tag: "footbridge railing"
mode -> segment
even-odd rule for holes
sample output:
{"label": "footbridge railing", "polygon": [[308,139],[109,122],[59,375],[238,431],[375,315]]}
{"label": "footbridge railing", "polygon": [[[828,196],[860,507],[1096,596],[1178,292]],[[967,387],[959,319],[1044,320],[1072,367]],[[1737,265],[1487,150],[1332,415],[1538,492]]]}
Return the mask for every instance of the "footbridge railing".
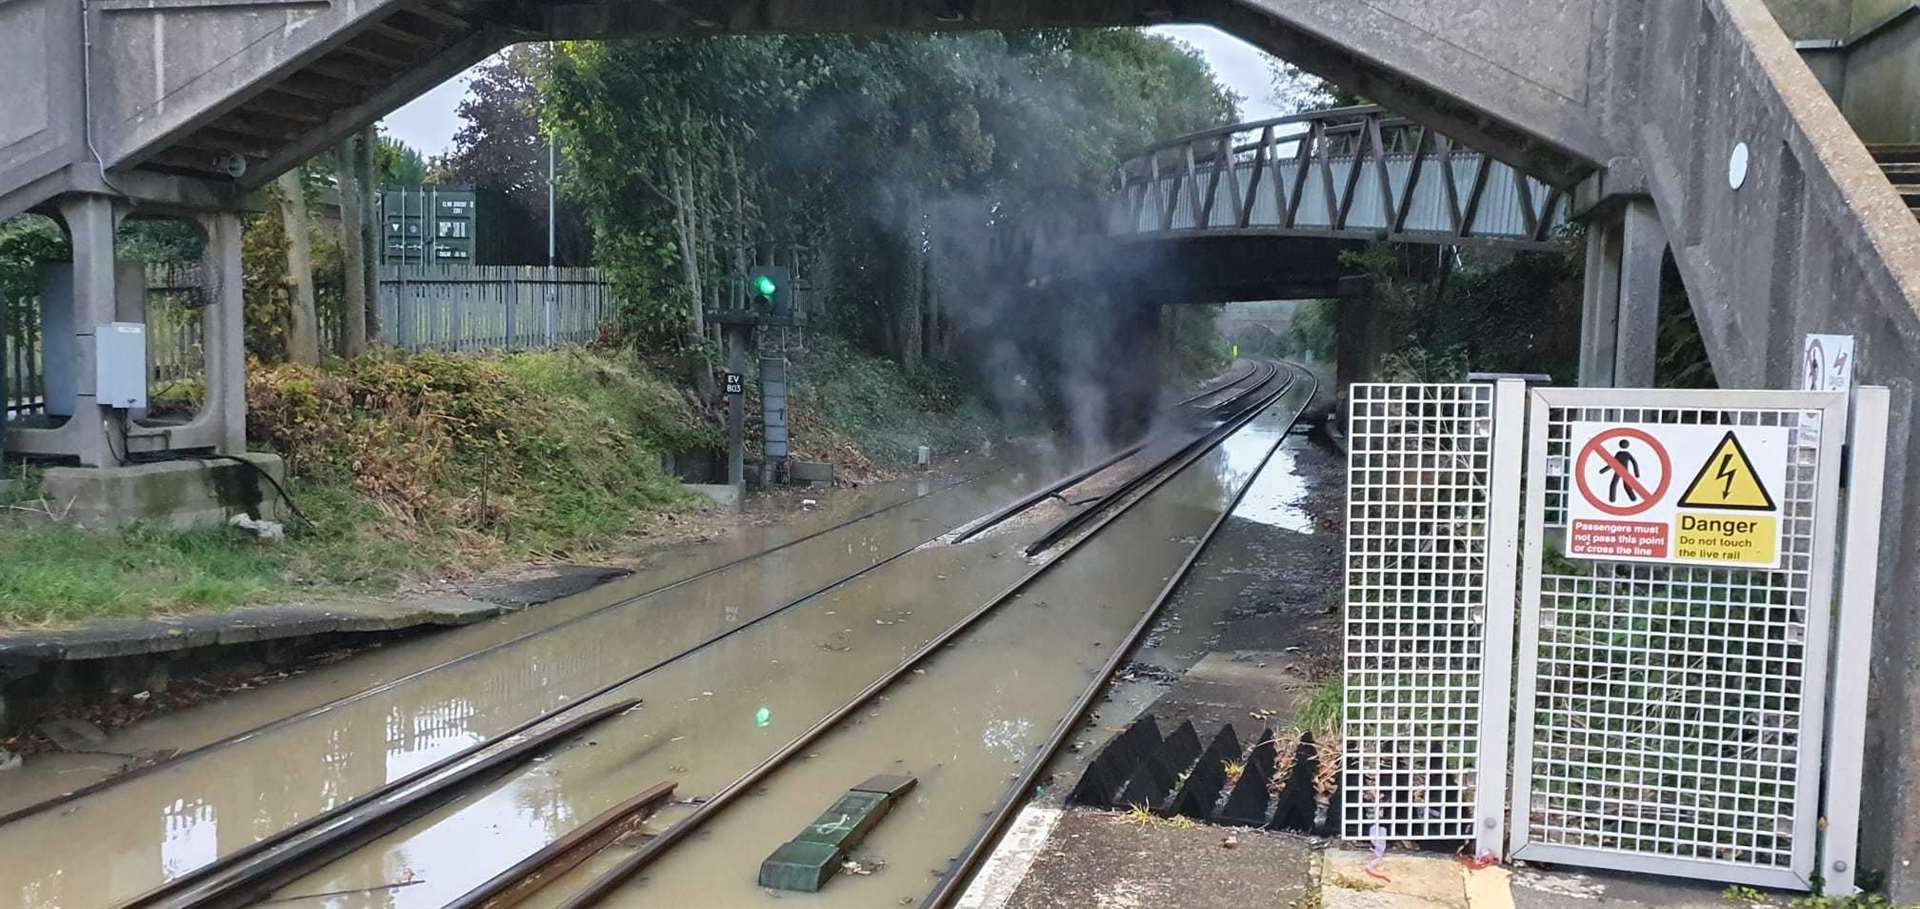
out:
{"label": "footbridge railing", "polygon": [[1209,231],[1368,239],[1444,244],[1481,243],[1535,247],[1549,245],[1566,218],[1566,193],[1439,133],[1374,106],[1323,111],[1217,128],[1164,142],[1130,157],[1116,168],[1108,231],[1116,235]]}

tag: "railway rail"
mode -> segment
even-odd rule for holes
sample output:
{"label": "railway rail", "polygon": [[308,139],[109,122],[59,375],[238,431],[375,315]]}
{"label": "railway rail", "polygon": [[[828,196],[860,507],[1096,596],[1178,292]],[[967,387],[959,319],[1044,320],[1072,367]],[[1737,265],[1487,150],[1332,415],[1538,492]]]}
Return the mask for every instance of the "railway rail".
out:
{"label": "railway rail", "polygon": [[[1262,364],[1252,383],[1229,394],[1217,406],[1221,424],[1129,477],[1120,487],[1100,498],[1100,504],[1121,503],[1116,510],[1096,508],[1076,513],[1041,536],[1050,546],[1026,548],[1029,555],[1043,550],[1083,529],[1084,533],[909,656],[906,660],[713,796],[686,817],[589,882],[584,888],[559,905],[564,909],[584,909],[602,905],[632,879],[709,820],[800,755],[880,695],[889,690],[982,621],[988,619],[1063,562],[1073,549],[1086,543],[1125,513],[1127,507],[1144,499],[1254,419],[1288,391],[1301,373],[1283,376],[1277,364]],[[1151,621],[1205,544],[1203,540],[1138,623],[1102,674],[1060,729],[1068,730]],[[1209,538],[1232,510],[1230,505],[1208,532]],[[1044,760],[1031,763],[1029,773],[1037,773]],[[1044,756],[1049,759],[1058,746],[1057,740]],[[945,905],[944,899],[926,905]]]}
{"label": "railway rail", "polygon": [[[512,773],[535,754],[545,758],[586,727],[615,720],[639,707],[631,698],[587,709],[633,682],[880,569],[951,530],[882,556],[859,570],[808,589],[750,620],[694,643],[571,698],[564,708],[539,713],[490,737],[178,876],[120,905],[131,907],[246,905],[437,808],[455,791]],[[1273,364],[1254,364],[1175,404],[1213,426],[1186,440],[1148,440],[1058,482],[967,528],[966,539],[983,532],[1002,520],[1134,458],[1143,462],[1108,492],[1090,500],[1045,535],[1059,550],[791,741],[572,896],[566,906],[593,906],[764,777],[774,772],[943,647],[992,614],[1106,526],[1277,401],[1297,380]],[[657,785],[638,793],[467,893],[452,906],[507,905],[559,879],[613,841],[630,837],[639,821],[660,807],[666,795]],[[291,723],[310,720],[403,683],[471,661],[647,598],[727,571],[749,560],[743,559],[720,565],[476,652],[218,742],[221,747],[262,736]],[[783,550],[833,533],[914,500],[873,511],[782,545]]]}

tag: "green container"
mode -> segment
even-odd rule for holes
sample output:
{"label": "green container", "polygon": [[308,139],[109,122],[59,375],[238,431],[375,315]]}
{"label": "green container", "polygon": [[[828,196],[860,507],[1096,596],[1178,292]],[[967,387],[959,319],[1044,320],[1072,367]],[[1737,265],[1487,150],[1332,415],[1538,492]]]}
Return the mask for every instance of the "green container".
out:
{"label": "green container", "polygon": [[784,844],[763,862],[758,873],[758,886],[779,890],[813,893],[819,891],[833,874],[837,872],[844,859],[844,852],[836,846],[795,840]]}

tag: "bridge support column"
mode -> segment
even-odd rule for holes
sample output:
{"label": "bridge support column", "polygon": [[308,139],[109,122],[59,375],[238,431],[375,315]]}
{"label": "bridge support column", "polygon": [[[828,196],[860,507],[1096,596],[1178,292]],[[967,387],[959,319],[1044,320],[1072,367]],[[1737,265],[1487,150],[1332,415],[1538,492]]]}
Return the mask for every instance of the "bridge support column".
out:
{"label": "bridge support column", "polygon": [[51,427],[17,427],[8,433],[7,448],[17,453],[74,458],[84,467],[106,467],[119,463],[116,451],[125,451],[124,424],[112,419],[112,411],[97,404],[95,338],[97,326],[119,319],[122,304],[114,252],[116,230],[124,209],[120,200],[106,195],[74,194],[58,200],[58,212],[72,245],[71,266],[53,265],[44,270],[43,352],[47,361],[45,411],[50,416],[64,416],[66,421]]}
{"label": "bridge support column", "polygon": [[1340,282],[1336,313],[1335,336],[1335,381],[1338,401],[1343,405],[1349,398],[1349,389],[1353,383],[1374,381],[1384,345],[1381,336],[1384,326],[1379,314],[1372,281],[1368,278],[1343,278]]}
{"label": "bridge support column", "polygon": [[1633,198],[1613,217],[1597,217],[1589,224],[1578,380],[1581,386],[1650,387],[1654,384],[1657,352],[1661,273],[1668,242],[1666,231],[1651,200]]}
{"label": "bridge support column", "polygon": [[1164,314],[1162,305],[1156,302],[1126,301],[1121,315],[1114,321],[1103,358],[1104,385],[1108,390],[1105,433],[1110,443],[1132,438],[1149,429],[1157,405],[1169,346],[1165,328],[1176,325],[1176,319]]}

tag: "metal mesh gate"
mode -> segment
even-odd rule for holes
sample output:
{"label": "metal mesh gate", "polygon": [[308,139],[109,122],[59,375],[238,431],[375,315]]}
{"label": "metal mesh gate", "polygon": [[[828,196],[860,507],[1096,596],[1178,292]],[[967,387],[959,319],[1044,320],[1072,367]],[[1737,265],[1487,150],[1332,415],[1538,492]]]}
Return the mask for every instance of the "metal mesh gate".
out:
{"label": "metal mesh gate", "polygon": [[[1831,582],[1844,395],[1752,391],[1688,392],[1546,389],[1533,391],[1529,425],[1525,572],[1521,588],[1512,834],[1512,857],[1805,889],[1814,869]],[[1779,506],[1781,561],[1776,569],[1563,559],[1575,457],[1570,440],[1574,423],[1780,427],[1787,431],[1787,471]]]}
{"label": "metal mesh gate", "polygon": [[[1351,390],[1344,728],[1345,763],[1341,825],[1344,837],[1367,838],[1377,829],[1393,839],[1476,839],[1494,851],[1500,842],[1513,603],[1511,583],[1489,586],[1489,577],[1512,577],[1519,490],[1496,488],[1493,476],[1517,476],[1520,384],[1355,384]],[[1496,464],[1504,449],[1511,464]]]}

